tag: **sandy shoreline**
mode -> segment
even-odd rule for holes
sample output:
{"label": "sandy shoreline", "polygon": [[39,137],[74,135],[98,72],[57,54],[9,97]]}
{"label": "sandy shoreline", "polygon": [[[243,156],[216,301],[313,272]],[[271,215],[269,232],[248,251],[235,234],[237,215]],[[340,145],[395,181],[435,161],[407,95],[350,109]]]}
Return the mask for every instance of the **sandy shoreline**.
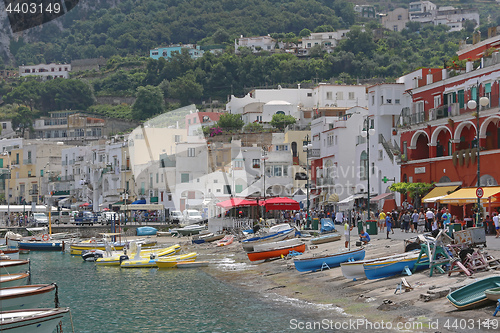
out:
{"label": "sandy shoreline", "polygon": [[[313,321],[332,319],[335,322],[323,322],[322,330],[332,329],[339,332],[362,331],[398,331],[402,330],[414,332],[475,332],[498,331],[500,327],[500,316],[491,317],[495,307],[494,303],[476,310],[457,311],[445,297],[450,288],[456,288],[491,275],[500,275],[500,269],[478,272],[469,277],[455,272],[451,275],[435,273],[429,278],[429,269],[404,277],[414,289],[408,292],[394,294],[402,276],[376,280],[363,279],[358,281],[346,280],[338,267],[320,272],[302,273],[294,269],[293,260],[280,259],[267,262],[251,263],[238,241],[228,246],[218,248],[213,244],[191,244],[191,237],[157,237],[158,242],[167,244],[180,243],[184,251],[195,251],[199,253],[199,260],[208,260],[219,263],[203,269],[218,279],[266,298],[278,296],[293,302],[302,302],[316,304],[317,311],[311,310],[311,323],[305,322],[290,326],[290,330],[306,331]],[[398,239],[374,236],[372,242],[366,248],[366,259],[374,258],[403,252],[403,239],[409,235],[396,231]],[[307,250],[304,256],[310,256],[315,253],[336,253],[345,245],[342,240],[318,245],[317,249]],[[487,252],[496,258],[500,259],[500,250],[492,236],[487,236]],[[484,320],[496,320],[497,329],[487,328]],[[429,301],[423,301],[421,294],[431,294],[437,299]],[[308,246],[309,241],[304,239]],[[331,316],[325,317],[330,312]]]}

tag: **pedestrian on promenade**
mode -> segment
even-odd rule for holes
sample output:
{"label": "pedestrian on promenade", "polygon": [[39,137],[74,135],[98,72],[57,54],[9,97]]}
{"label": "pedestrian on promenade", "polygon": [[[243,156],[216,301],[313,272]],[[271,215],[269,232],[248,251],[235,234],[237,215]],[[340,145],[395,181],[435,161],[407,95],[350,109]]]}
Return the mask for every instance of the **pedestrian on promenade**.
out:
{"label": "pedestrian on promenade", "polygon": [[344,225],[345,244],[345,248],[347,248],[349,247],[350,237],[350,232],[353,228],[353,226],[349,226],[349,224],[347,220],[346,221]]}
{"label": "pedestrian on promenade", "polygon": [[500,236],[500,224],[499,217],[496,211],[495,213],[494,211],[493,216],[493,222],[495,226],[496,233],[496,237],[494,238],[499,238]]}
{"label": "pedestrian on promenade", "polygon": [[382,211],[382,212],[379,213],[379,219],[378,223],[379,231],[382,232],[383,232],[385,227],[386,213]]}
{"label": "pedestrian on promenade", "polygon": [[389,233],[391,232],[392,222],[392,216],[390,212],[389,212],[385,215],[387,215],[386,218],[387,235],[387,239],[389,239]]}

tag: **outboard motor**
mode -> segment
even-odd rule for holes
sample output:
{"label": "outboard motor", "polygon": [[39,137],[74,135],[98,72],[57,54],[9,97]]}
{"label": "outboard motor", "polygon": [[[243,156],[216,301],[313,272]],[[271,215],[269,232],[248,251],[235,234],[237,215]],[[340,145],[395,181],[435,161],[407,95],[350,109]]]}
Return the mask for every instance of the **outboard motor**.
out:
{"label": "outboard motor", "polygon": [[128,260],[129,260],[129,257],[126,255],[121,255],[119,258],[120,265],[123,261]]}

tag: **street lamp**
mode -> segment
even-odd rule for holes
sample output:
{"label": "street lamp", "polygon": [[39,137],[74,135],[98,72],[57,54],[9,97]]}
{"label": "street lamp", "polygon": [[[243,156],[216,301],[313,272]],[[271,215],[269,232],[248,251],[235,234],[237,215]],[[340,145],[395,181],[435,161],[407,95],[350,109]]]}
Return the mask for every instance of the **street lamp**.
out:
{"label": "street lamp", "polygon": [[11,163],[10,156],[9,152],[3,152],[2,154],[3,156],[7,156],[8,162],[8,167],[7,190],[6,196],[7,202],[7,224],[10,224],[10,188],[11,168]]}
{"label": "street lamp", "polygon": [[[480,85],[481,84],[477,83],[476,88],[476,100],[472,99],[467,102],[468,109],[476,110],[476,124],[477,146],[477,188],[481,187],[480,182],[480,139],[479,135],[480,123],[479,114],[480,106],[486,107],[485,106],[489,105],[489,98],[484,96],[479,98]],[[480,213],[481,199],[478,195],[477,200],[477,208],[476,227],[480,221],[481,216]]]}
{"label": "street lamp", "polygon": [[[264,203],[266,199],[266,161],[268,158],[268,156],[261,156],[261,160],[263,161],[263,174],[262,172],[263,178],[263,182],[264,190],[263,188],[264,198]],[[264,216],[265,212],[265,206],[262,206],[263,210],[262,211],[262,216]]]}
{"label": "street lamp", "polygon": [[368,207],[368,211],[367,220],[371,220],[370,209],[370,135],[374,136],[375,132],[370,123],[370,119],[368,116],[364,121],[364,127],[361,133],[361,137],[366,137],[367,141],[367,168],[364,168],[366,173],[367,179],[367,186],[368,188],[367,193]]}
{"label": "street lamp", "polygon": [[311,221],[310,212],[310,192],[309,171],[309,161],[310,151],[312,147],[312,145],[309,140],[309,135],[306,135],[305,140],[303,143],[303,151],[306,151],[306,179],[306,190],[307,210],[307,226],[309,226],[309,222]]}

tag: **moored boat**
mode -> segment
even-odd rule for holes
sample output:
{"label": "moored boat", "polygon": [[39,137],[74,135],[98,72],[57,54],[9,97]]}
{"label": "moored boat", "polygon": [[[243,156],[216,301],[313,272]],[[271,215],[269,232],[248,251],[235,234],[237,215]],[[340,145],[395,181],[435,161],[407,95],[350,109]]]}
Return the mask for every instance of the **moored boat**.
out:
{"label": "moored boat", "polygon": [[65,242],[63,241],[21,241],[19,242],[18,243],[18,248],[21,249],[33,251],[64,251],[65,249]]}
{"label": "moored boat", "polygon": [[293,227],[292,229],[284,230],[273,233],[267,234],[246,239],[241,241],[243,248],[246,252],[250,252],[254,251],[254,247],[256,244],[279,241],[294,237],[296,231]]}
{"label": "moored boat", "polygon": [[190,262],[194,261],[197,257],[197,253],[195,252],[191,252],[193,253],[190,253],[179,255],[169,257],[165,258],[161,258],[157,260],[157,264],[158,268],[171,268],[176,267],[177,263],[182,262]]}
{"label": "moored boat", "polygon": [[173,234],[175,233],[182,236],[186,236],[198,234],[202,231],[205,230],[205,226],[201,225],[194,224],[181,228],[171,229],[171,233]]}
{"label": "moored boat", "polygon": [[69,311],[69,308],[53,308],[51,309],[28,309],[0,312],[0,331],[4,332],[21,333],[27,333],[31,332],[42,333],[52,333],[61,320],[63,319],[65,314]]}
{"label": "moored boat", "polygon": [[233,243],[234,237],[233,235],[226,235],[225,237],[217,242],[216,246],[221,247],[221,246],[225,246],[229,245]]}
{"label": "moored boat", "polygon": [[14,274],[8,274],[0,275],[0,288],[5,288],[18,286],[25,285],[28,283],[29,279],[29,273],[18,273]]}
{"label": "moored boat", "polygon": [[207,261],[184,261],[180,262],[177,262],[176,268],[194,268],[205,267],[209,265],[209,262]]}
{"label": "moored boat", "polygon": [[159,261],[164,262],[181,260],[196,259],[197,253],[192,252],[188,254],[171,256],[159,258],[158,257],[144,258],[140,258],[136,257],[132,259],[124,260],[120,263],[120,267],[125,268],[152,268],[159,267],[158,263]]}
{"label": "moored boat", "polygon": [[[402,274],[406,270],[412,271],[419,257],[420,251],[406,252],[403,256],[385,258],[386,257],[371,261],[363,264],[365,274],[368,279],[377,279],[389,277]],[[427,265],[418,266],[418,270],[427,268]],[[425,255],[423,258],[425,259]]]}
{"label": "moored boat", "polygon": [[341,263],[346,262],[350,260],[360,260],[364,259],[365,254],[365,250],[362,248],[354,250],[348,251],[314,257],[306,258],[294,258],[294,264],[296,269],[301,272],[314,271],[319,270],[325,268],[331,268],[340,266]]}
{"label": "moored boat", "polygon": [[301,244],[281,247],[268,250],[264,251],[260,251],[248,252],[247,255],[250,261],[256,261],[270,259],[288,255],[291,252],[297,252],[304,253],[306,248],[305,243],[302,242]]}
{"label": "moored boat", "polygon": [[0,260],[0,274],[14,274],[29,271],[29,260]]}
{"label": "moored boat", "polygon": [[500,286],[496,288],[492,288],[485,290],[485,294],[488,299],[492,301],[499,301],[500,299]]}
{"label": "moored boat", "polygon": [[137,236],[141,236],[156,235],[158,230],[155,228],[149,226],[145,226],[143,227],[139,227],[136,229],[137,235]]}
{"label": "moored boat", "polygon": [[401,254],[397,254],[395,255],[378,258],[361,260],[344,262],[340,264],[343,276],[348,279],[357,280],[355,279],[367,278],[365,273],[363,264],[383,260],[396,260],[400,258],[405,258],[408,253],[403,253]]}
{"label": "moored boat", "polygon": [[4,259],[18,260],[19,258],[19,253],[20,253],[19,249],[4,249],[0,250],[0,256],[4,256],[9,257]]}
{"label": "moored boat", "polygon": [[286,246],[300,245],[303,241],[299,238],[290,238],[292,239],[288,239],[280,241],[274,242],[262,243],[254,245],[254,251],[266,251],[271,250],[275,248],[278,248]]}
{"label": "moored boat", "polygon": [[500,276],[492,276],[476,281],[472,283],[454,291],[447,295],[447,299],[459,310],[466,310],[471,309],[485,305],[492,301],[486,296],[485,291],[491,289],[500,287]]}
{"label": "moored boat", "polygon": [[[107,245],[111,247],[114,250],[118,251],[122,251],[124,248],[129,246],[132,241],[128,241],[126,242],[85,242],[75,243],[70,245],[70,251],[71,255],[81,255],[83,250],[93,250],[91,249],[106,250]],[[140,242],[143,249],[152,247],[156,246],[157,242],[153,240],[138,240],[140,241],[135,240],[136,242]]]}
{"label": "moored boat", "polygon": [[118,266],[120,265],[121,261],[126,260],[131,257],[137,257],[137,251],[140,251],[138,259],[148,259],[152,257],[157,258],[167,257],[174,255],[182,249],[178,243],[169,247],[160,249],[144,249],[137,247],[132,246],[133,249],[128,253],[116,251],[110,255],[106,255],[101,258],[97,258],[95,262],[97,265]]}
{"label": "moored boat", "polygon": [[0,288],[0,302],[2,311],[6,311],[22,309],[29,309],[38,307],[43,300],[53,291],[57,288],[54,284],[40,284],[36,285],[28,285],[4,288]]}
{"label": "moored boat", "polygon": [[329,233],[331,234],[327,234],[323,235],[313,238],[310,240],[311,244],[318,245],[316,244],[321,244],[340,240],[342,236],[340,234],[336,233]]}

